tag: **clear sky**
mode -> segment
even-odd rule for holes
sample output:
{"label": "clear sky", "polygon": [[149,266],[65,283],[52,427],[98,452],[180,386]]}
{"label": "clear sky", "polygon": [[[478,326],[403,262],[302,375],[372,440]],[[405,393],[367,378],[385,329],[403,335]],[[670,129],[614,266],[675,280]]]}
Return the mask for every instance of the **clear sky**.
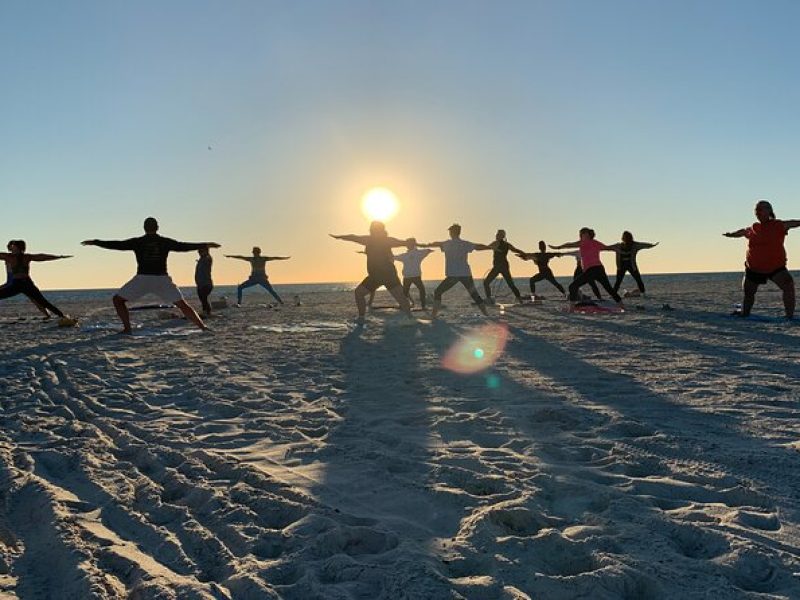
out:
{"label": "clear sky", "polygon": [[[366,233],[367,222],[359,209],[361,194],[373,185],[389,186],[398,196],[403,209],[388,225],[390,235],[445,240],[449,223],[461,222],[465,239],[487,243],[502,226],[514,244],[531,251],[540,238],[555,243],[575,240],[579,226],[593,226],[602,242],[617,241],[623,228],[660,246],[639,256],[644,272],[738,270],[743,260],[744,242],[719,235],[752,222],[752,207],[757,198],[771,199],[779,216],[800,218],[798,171],[800,152],[799,2],[792,1],[481,1],[136,1],[0,1],[0,239],[25,238],[31,251],[76,254],[74,260],[35,266],[34,277],[42,288],[117,287],[134,273],[133,255],[79,246],[84,238],[118,239],[139,235],[144,217],[157,216],[162,234],[188,241],[219,241],[214,281],[230,284],[246,276],[245,264],[220,258],[221,251],[242,254],[259,244],[266,254],[291,254],[292,260],[271,265],[272,282],[361,280],[366,262],[353,245],[328,239],[327,233]],[[195,256],[174,254],[169,266],[178,283],[191,283]],[[442,276],[444,260],[437,254],[424,263],[426,278]],[[789,237],[790,267],[800,267],[800,242]],[[488,269],[491,258],[484,253],[472,259],[476,277]],[[557,275],[572,271],[571,259],[553,262]],[[530,275],[531,265],[513,261],[512,273]]]}

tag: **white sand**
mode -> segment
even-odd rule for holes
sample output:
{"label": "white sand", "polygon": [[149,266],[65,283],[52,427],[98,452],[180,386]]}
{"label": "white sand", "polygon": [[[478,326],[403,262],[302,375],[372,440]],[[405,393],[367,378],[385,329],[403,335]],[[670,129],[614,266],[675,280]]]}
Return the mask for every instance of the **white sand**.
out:
{"label": "white sand", "polygon": [[[391,311],[375,311],[363,331],[347,326],[355,311],[349,293],[308,295],[303,306],[267,311],[256,294],[242,310],[229,309],[211,323],[216,332],[210,336],[150,312],[133,316],[143,327],[132,339],[112,334],[117,325],[110,304],[61,307],[85,316],[82,329],[62,329],[36,321],[8,324],[12,314],[32,314],[25,305],[0,305],[2,425],[0,429],[0,598],[304,599],[720,598],[800,598],[800,403],[799,324],[741,322],[721,316],[738,296],[734,287],[719,297],[709,288],[684,293],[665,290],[624,315],[572,316],[557,312],[554,301],[493,316],[510,327],[510,341],[494,367],[478,374],[460,375],[442,368],[441,357],[467,331],[486,322],[455,289],[441,321],[406,328]],[[779,297],[766,289],[759,298],[761,312],[773,312]],[[664,301],[678,310],[660,311]]]}

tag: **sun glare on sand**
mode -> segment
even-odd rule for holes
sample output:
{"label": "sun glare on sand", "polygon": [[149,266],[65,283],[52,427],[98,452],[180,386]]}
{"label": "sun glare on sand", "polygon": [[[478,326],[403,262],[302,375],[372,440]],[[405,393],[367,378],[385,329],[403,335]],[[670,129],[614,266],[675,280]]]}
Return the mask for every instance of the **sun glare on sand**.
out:
{"label": "sun glare on sand", "polygon": [[394,217],[400,209],[396,195],[390,190],[382,187],[375,187],[367,191],[362,198],[362,212],[371,221],[375,220],[384,222]]}

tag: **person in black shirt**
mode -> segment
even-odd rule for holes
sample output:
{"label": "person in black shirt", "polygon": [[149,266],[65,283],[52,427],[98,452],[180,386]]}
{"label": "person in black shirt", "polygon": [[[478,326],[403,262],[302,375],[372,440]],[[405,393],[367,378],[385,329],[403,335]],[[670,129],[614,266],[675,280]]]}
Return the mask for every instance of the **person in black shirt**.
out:
{"label": "person in black shirt", "polygon": [[406,246],[407,241],[389,237],[384,224],[379,221],[374,221],[370,224],[369,235],[365,236],[355,235],[330,235],[335,239],[353,242],[364,246],[364,252],[367,257],[367,276],[357,287],[355,291],[355,298],[360,322],[364,319],[366,311],[366,297],[383,285],[399,304],[402,311],[411,319],[410,304],[404,292],[394,264],[394,258],[392,248]]}
{"label": "person in black shirt", "polygon": [[212,269],[213,259],[210,254],[208,246],[198,249],[199,258],[196,263],[195,274],[195,281],[198,297],[201,303],[204,318],[211,316],[212,309],[208,299],[214,287],[211,273]]}
{"label": "person in black shirt", "polygon": [[539,241],[539,252],[531,253],[517,252],[517,255],[524,260],[532,260],[538,269],[538,273],[531,277],[529,281],[531,294],[535,296],[535,284],[539,281],[548,281],[559,290],[562,294],[566,293],[564,288],[556,279],[549,265],[551,259],[568,255],[573,255],[573,253],[547,252],[545,241]]}
{"label": "person in black shirt", "polygon": [[137,262],[137,274],[121,288],[113,298],[113,303],[123,325],[123,334],[131,334],[130,316],[126,303],[148,294],[154,294],[164,301],[176,305],[186,317],[200,328],[206,330],[206,325],[192,307],[187,303],[167,272],[167,257],[170,251],[181,252],[195,251],[204,248],[219,248],[219,244],[212,242],[190,243],[178,241],[158,235],[158,222],[154,217],[148,217],[144,222],[145,236],[120,241],[90,240],[83,241],[82,245],[95,246],[107,249],[134,251]]}
{"label": "person in black shirt", "polygon": [[494,301],[491,295],[491,284],[498,275],[502,275],[506,283],[516,298],[517,302],[521,304],[522,300],[520,293],[514,282],[510,272],[510,268],[507,256],[510,249],[517,253],[521,252],[506,240],[506,231],[501,229],[497,231],[495,241],[488,245],[493,251],[493,267],[487,275],[483,283],[487,304],[493,304]]}
{"label": "person in black shirt", "polygon": [[635,241],[632,234],[628,231],[624,231],[622,235],[622,241],[609,246],[609,249],[616,250],[617,265],[616,280],[614,286],[614,291],[618,292],[626,272],[629,272],[636,282],[639,291],[642,296],[645,292],[645,287],[638,268],[636,260],[636,256],[640,250],[654,248],[659,242],[653,243]]}

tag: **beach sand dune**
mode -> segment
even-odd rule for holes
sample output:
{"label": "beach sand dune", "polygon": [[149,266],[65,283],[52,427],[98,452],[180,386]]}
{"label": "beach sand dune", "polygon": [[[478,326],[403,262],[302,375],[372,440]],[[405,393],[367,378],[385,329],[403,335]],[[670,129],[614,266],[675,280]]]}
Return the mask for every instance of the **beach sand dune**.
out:
{"label": "beach sand dune", "polygon": [[[787,323],[757,323],[725,317],[731,298],[697,287],[689,291],[656,288],[654,299],[635,300],[622,315],[570,315],[557,310],[558,301],[494,312],[489,322],[455,292],[440,320],[408,326],[394,310],[374,310],[363,327],[354,327],[352,296],[344,292],[308,294],[302,306],[275,310],[256,304],[221,312],[207,335],[154,310],[135,314],[135,336],[119,336],[110,304],[64,305],[84,317],[79,328],[64,329],[32,319],[12,322],[30,309],[22,303],[2,307],[0,346],[0,596],[5,598],[114,599],[471,599],[800,598],[800,364],[797,360],[800,327]],[[455,370],[442,358],[457,344],[473,343],[475,361]],[[494,363],[485,351],[491,332],[503,332]],[[764,290],[758,309],[775,313],[778,295]]]}

